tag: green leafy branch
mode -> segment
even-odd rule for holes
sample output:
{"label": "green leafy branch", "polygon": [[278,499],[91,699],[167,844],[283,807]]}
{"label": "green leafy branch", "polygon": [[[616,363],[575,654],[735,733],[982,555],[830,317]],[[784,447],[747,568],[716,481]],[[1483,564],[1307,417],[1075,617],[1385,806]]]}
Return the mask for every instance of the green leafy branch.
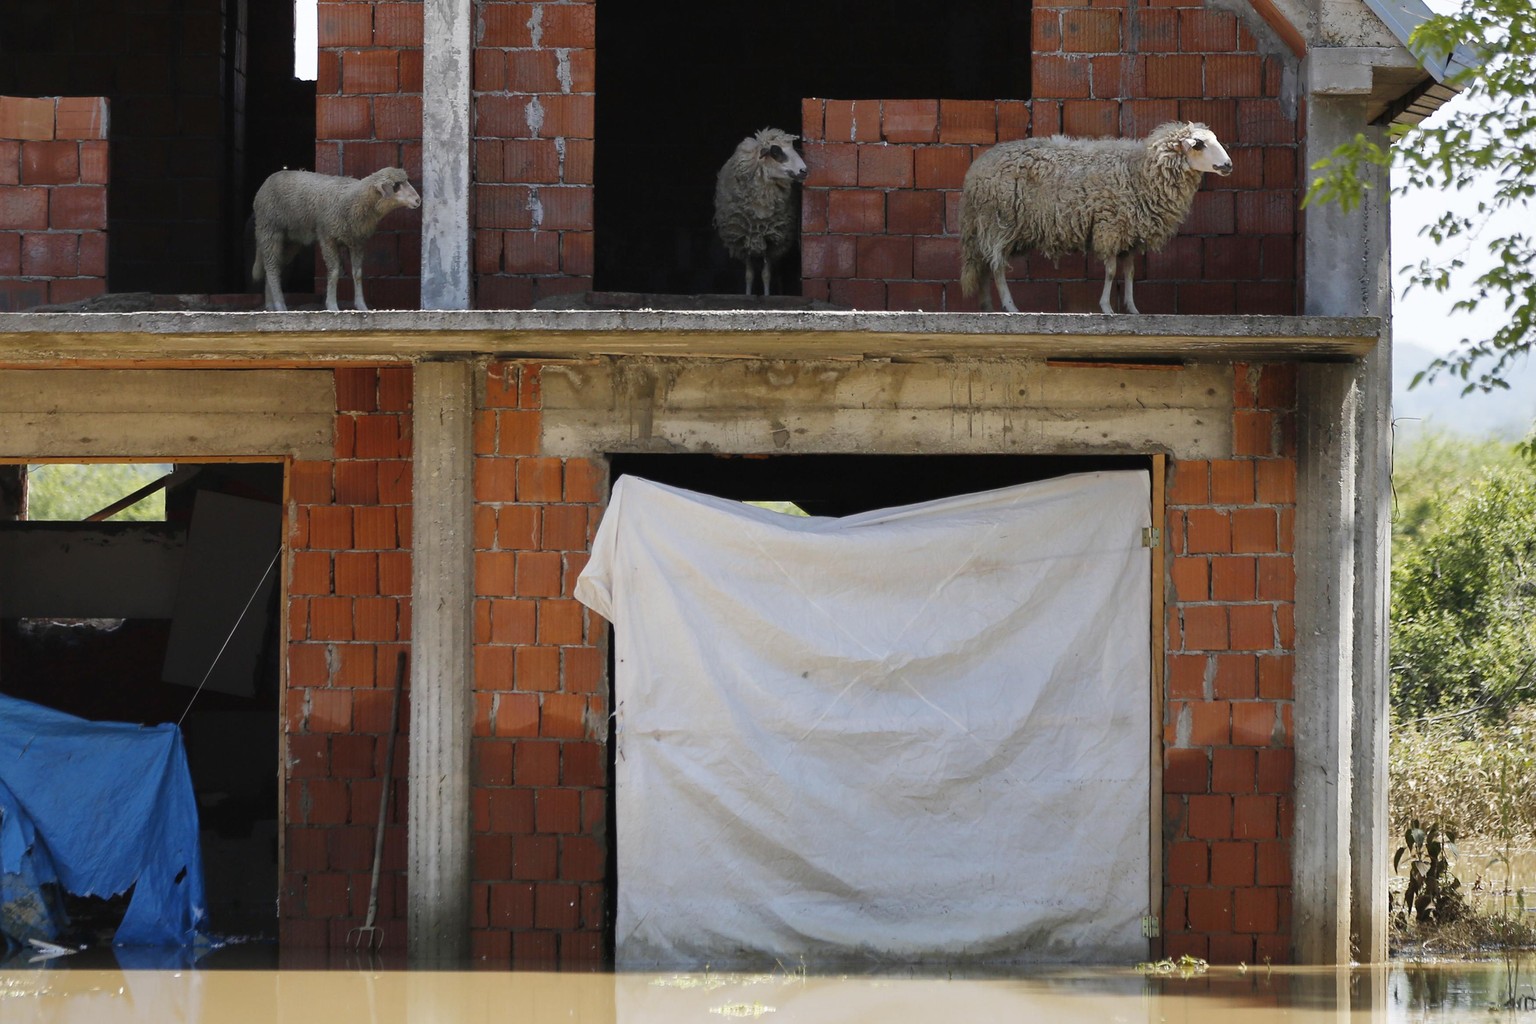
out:
{"label": "green leafy branch", "polygon": [[[1505,322],[1487,338],[1462,337],[1456,352],[1433,361],[1412,383],[1446,373],[1464,381],[1463,393],[1508,388],[1504,373],[1514,359],[1536,346],[1536,238],[1520,227],[1532,223],[1527,203],[1536,195],[1536,23],[1527,0],[1464,0],[1459,11],[1432,17],[1416,28],[1408,45],[1420,59],[1441,58],[1463,45],[1482,60],[1451,78],[1468,99],[1462,108],[1433,122],[1392,126],[1385,146],[1360,134],[1311,166],[1316,173],[1302,204],[1335,203],[1348,212],[1362,203],[1378,172],[1396,167],[1403,175],[1395,194],[1421,189],[1465,189],[1482,175],[1495,175],[1493,198],[1480,203],[1472,216],[1448,211],[1419,231],[1448,253],[1401,269],[1407,279],[1404,294],[1416,289],[1464,294],[1451,308],[1469,312],[1489,303],[1501,303]],[[1454,254],[1479,241],[1494,258],[1494,266],[1466,283],[1466,260]]]}

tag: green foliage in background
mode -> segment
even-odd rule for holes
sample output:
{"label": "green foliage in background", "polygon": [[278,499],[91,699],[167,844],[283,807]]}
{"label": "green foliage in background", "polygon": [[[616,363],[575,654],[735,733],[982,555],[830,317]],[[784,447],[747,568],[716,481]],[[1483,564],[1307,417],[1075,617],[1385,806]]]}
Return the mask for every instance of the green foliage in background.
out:
{"label": "green foliage in background", "polygon": [[1401,830],[1414,818],[1440,823],[1462,835],[1507,847],[1536,841],[1536,721],[1536,470],[1508,443],[1426,431],[1395,449],[1391,644],[1393,725],[1389,763],[1390,820]]}
{"label": "green foliage in background", "polygon": [[[1453,78],[1468,100],[1456,113],[1411,126],[1395,126],[1385,147],[1361,134],[1312,167],[1318,171],[1304,202],[1338,202],[1347,210],[1360,203],[1377,169],[1396,166],[1405,181],[1400,190],[1466,188],[1478,176],[1493,175],[1493,198],[1479,203],[1472,217],[1448,212],[1420,230],[1438,246],[1436,256],[1402,269],[1409,287],[1461,295],[1453,308],[1470,312],[1489,302],[1503,307],[1504,322],[1489,338],[1462,338],[1458,351],[1434,361],[1426,372],[1431,378],[1445,371],[1466,381],[1464,392],[1508,387],[1502,375],[1512,359],[1536,346],[1536,222],[1527,203],[1536,193],[1536,27],[1529,0],[1463,0],[1456,12],[1433,16],[1414,30],[1409,46],[1422,57],[1441,57],[1459,46],[1481,58],[1477,65]],[[1467,282],[1464,260],[1455,254],[1476,240],[1495,258],[1493,268]]]}
{"label": "green foliage in background", "polygon": [[[80,521],[166,473],[169,467],[159,464],[51,464],[31,466],[28,473],[27,519],[34,521]],[[111,521],[156,521],[165,519],[164,492],[160,491],[111,517]]]}
{"label": "green foliage in background", "polygon": [[1495,439],[1474,439],[1440,430],[1418,429],[1412,435],[1412,440],[1395,446],[1393,465],[1393,561],[1398,563],[1418,542],[1426,527],[1431,526],[1450,502],[1465,494],[1468,487],[1492,470],[1518,470],[1524,463],[1509,443]]}
{"label": "green foliage in background", "polygon": [[1491,718],[1499,717],[1515,704],[1532,697],[1532,675],[1536,668],[1536,477],[1527,469],[1514,470],[1494,470],[1436,507],[1392,569],[1391,637],[1394,711],[1408,719],[1440,712],[1477,708]]}

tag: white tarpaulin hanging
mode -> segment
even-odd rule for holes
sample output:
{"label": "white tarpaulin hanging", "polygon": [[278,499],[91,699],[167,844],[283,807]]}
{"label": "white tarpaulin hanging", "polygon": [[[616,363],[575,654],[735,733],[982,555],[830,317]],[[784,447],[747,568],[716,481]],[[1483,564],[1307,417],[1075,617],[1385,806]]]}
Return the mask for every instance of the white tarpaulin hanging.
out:
{"label": "white tarpaulin hanging", "polygon": [[1141,959],[1149,883],[1150,557],[1140,532],[1150,524],[1148,476],[1103,471],[843,518],[796,518],[627,476],[617,482],[575,596],[615,624],[617,956],[620,965],[721,963],[758,957],[1083,961]]}

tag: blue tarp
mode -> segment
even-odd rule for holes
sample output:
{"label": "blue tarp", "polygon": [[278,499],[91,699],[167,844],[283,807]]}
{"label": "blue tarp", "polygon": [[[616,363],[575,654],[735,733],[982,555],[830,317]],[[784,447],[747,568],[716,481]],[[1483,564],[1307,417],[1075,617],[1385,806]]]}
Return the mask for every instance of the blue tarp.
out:
{"label": "blue tarp", "polygon": [[206,914],[196,806],[180,731],[172,723],[149,727],[113,722],[92,722],[0,694],[0,929],[15,941],[56,939],[64,920],[43,886],[54,882],[73,895],[106,897],[134,890],[113,942],[119,945],[190,945],[196,940]]}

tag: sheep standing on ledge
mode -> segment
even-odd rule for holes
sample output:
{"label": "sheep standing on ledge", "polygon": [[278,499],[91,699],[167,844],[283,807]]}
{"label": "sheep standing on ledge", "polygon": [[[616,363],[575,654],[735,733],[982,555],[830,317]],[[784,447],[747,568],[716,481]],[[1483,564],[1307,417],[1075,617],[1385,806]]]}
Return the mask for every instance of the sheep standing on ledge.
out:
{"label": "sheep standing on ledge", "polygon": [[982,295],[982,308],[992,309],[984,278],[989,272],[1005,310],[1017,313],[1006,279],[1009,255],[1035,249],[1053,260],[1072,252],[1089,252],[1105,264],[1105,282],[1099,305],[1104,314],[1113,312],[1110,295],[1118,264],[1126,312],[1138,313],[1133,296],[1134,254],[1159,250],[1176,234],[1190,210],[1204,173],[1231,174],[1232,161],[1216,137],[1204,124],[1173,122],[1158,127],[1144,140],[1053,137],[1002,142],[978,157],[965,174],[960,212],[962,261],[961,284],[965,296]]}
{"label": "sheep standing on ledge", "polygon": [[798,231],[798,212],[793,201],[793,185],[806,179],[808,168],[792,144],[799,138],[774,128],[765,128],[743,140],[717,174],[713,224],[731,257],[745,262],[745,294],[753,294],[757,264],[762,266],[763,294],[770,295],[772,266],[793,246]]}
{"label": "sheep standing on ledge", "polygon": [[258,283],[265,277],[266,310],[286,311],[281,282],[282,270],[301,247],[318,241],[327,270],[326,309],[338,311],[337,286],[341,267],[338,246],[349,250],[355,309],[368,310],[363,294],[361,268],[364,248],[382,218],[396,208],[420,208],[421,198],[400,168],[382,168],[362,180],[295,170],[275,171],[260,187],[253,201],[257,256],[251,272]]}

